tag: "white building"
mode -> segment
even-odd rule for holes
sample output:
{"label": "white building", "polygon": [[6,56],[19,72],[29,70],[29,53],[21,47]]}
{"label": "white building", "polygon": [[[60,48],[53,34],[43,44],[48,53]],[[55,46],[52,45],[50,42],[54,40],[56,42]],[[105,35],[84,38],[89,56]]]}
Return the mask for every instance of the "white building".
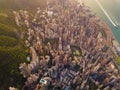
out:
{"label": "white building", "polygon": [[116,49],[117,50],[117,54],[120,55],[120,44],[115,40],[113,40],[113,45]]}

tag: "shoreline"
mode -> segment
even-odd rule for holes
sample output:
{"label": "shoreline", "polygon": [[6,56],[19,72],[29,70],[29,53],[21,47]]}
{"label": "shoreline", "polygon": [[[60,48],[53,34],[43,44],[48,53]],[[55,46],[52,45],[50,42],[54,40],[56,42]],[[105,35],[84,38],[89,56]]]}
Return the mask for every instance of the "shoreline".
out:
{"label": "shoreline", "polygon": [[[86,0],[85,4],[86,2],[86,6],[90,7],[94,13],[97,13],[97,16],[102,18],[102,21],[109,27],[111,34],[112,32],[113,38],[113,39],[117,41],[119,44],[120,46],[120,39],[118,34],[115,34],[118,32],[119,34],[119,31],[115,31],[120,29],[118,26],[118,29],[115,29],[114,25],[113,27],[112,24],[109,20],[101,9],[97,4],[95,1],[96,0],[92,0],[94,1],[91,3],[89,2],[87,3],[88,0]],[[95,6],[92,6],[93,5]],[[98,9],[95,9],[96,8]],[[103,15],[104,15],[104,16],[103,17]],[[107,20],[107,21],[106,22],[106,20]]]}

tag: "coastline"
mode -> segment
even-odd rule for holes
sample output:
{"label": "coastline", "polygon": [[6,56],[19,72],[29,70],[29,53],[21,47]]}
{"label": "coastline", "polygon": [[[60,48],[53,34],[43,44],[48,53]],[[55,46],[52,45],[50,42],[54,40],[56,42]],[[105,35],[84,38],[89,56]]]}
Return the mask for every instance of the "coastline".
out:
{"label": "coastline", "polygon": [[[97,4],[95,1],[95,0],[92,1],[94,2],[89,1],[91,0],[86,0],[85,2],[86,6],[89,6],[92,10],[93,12],[97,14],[97,16],[101,17],[102,19],[107,25],[110,29],[110,30],[113,35],[113,39],[117,41],[119,44],[120,46],[120,39],[119,35],[120,31],[120,27],[118,25],[117,30],[113,25],[108,19],[104,13],[101,9]],[[117,15],[116,17],[116,13],[118,13],[119,16],[120,13],[117,12],[113,12],[113,9],[115,11],[116,8],[118,12],[119,8],[116,7],[119,7],[119,3],[117,2],[112,3],[110,0],[110,2],[107,0],[106,1],[105,0],[106,4],[102,3],[105,2],[102,0],[101,1],[101,3],[103,7],[105,10],[105,12],[106,10],[109,15],[110,13],[109,17],[110,16],[112,20],[114,20],[115,17],[115,19],[119,19],[119,18]],[[112,8],[113,4],[117,4],[115,8]],[[111,13],[113,17],[114,15],[114,18],[112,17],[111,16]],[[110,4],[107,3],[108,1],[109,3]],[[112,9],[112,11],[109,10]],[[115,21],[114,22],[115,24]]]}

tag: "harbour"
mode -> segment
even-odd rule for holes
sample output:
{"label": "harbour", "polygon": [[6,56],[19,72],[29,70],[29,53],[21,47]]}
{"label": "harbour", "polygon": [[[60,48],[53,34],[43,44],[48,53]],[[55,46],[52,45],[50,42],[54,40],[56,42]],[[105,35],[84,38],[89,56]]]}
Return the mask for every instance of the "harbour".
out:
{"label": "harbour", "polygon": [[86,0],[85,3],[86,5],[90,7],[93,11],[95,13],[105,21],[110,28],[112,33],[113,33],[113,34],[115,38],[119,43],[120,45],[120,11],[119,13],[120,1],[118,0],[114,0],[114,2],[109,0],[98,0],[100,1],[96,0]]}

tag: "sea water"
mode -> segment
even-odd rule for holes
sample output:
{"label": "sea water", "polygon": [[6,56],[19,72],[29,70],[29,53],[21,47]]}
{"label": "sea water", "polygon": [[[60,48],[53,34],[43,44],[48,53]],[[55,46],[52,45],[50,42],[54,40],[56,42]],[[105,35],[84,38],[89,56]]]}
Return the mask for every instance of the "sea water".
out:
{"label": "sea water", "polygon": [[[111,29],[112,32],[118,42],[120,43],[120,0],[85,0],[85,4],[91,8],[94,13],[95,13],[104,20]],[[101,4],[101,5],[104,10],[101,9],[100,5],[98,5]],[[99,4],[98,3],[99,1]]]}

